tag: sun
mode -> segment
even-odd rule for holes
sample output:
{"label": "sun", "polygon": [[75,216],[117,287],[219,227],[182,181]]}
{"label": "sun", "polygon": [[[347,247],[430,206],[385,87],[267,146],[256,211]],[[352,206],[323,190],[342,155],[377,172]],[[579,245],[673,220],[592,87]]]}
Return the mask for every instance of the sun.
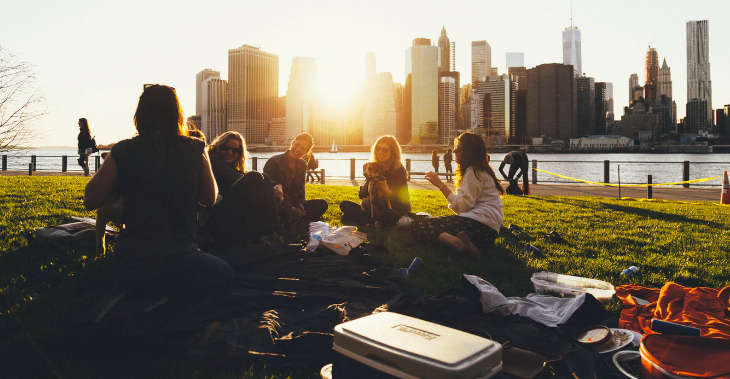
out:
{"label": "sun", "polygon": [[363,73],[358,71],[351,65],[342,64],[333,60],[327,61],[320,59],[318,63],[318,75],[315,88],[317,99],[317,103],[325,108],[334,111],[343,111],[351,108],[357,105],[359,95],[362,91],[363,85]]}

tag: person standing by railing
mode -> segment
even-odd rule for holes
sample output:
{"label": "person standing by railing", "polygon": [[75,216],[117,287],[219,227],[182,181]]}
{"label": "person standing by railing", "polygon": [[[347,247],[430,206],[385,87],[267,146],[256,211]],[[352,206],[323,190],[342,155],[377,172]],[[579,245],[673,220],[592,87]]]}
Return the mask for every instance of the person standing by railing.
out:
{"label": "person standing by railing", "polygon": [[433,149],[432,154],[432,165],[435,173],[438,173],[439,171],[439,156],[437,151]]}
{"label": "person standing by railing", "polygon": [[452,150],[448,149],[444,155],[443,158],[446,175],[447,182],[451,183],[452,181],[453,183],[452,172]]}
{"label": "person standing by railing", "polygon": [[87,119],[81,117],[78,121],[79,129],[80,129],[78,137],[78,155],[79,153],[78,164],[82,167],[85,176],[89,176],[88,156],[94,152],[98,151],[96,144],[95,139],[91,137],[90,130]]}

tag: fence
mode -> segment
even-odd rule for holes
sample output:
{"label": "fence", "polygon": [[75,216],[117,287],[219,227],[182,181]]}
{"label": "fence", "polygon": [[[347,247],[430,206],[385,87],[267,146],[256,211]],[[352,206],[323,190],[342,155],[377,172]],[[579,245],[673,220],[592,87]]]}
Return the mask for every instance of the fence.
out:
{"label": "fence", "polygon": [[[730,162],[674,161],[670,162],[656,161],[610,161],[532,160],[530,172],[532,184],[545,183],[575,183],[575,181],[567,178],[576,178],[594,183],[621,183],[626,185],[647,183],[651,174],[654,185],[670,182],[686,181],[719,175],[730,166]],[[65,155],[61,156],[13,155],[2,155],[1,166],[2,171],[12,170],[21,171],[27,170],[30,175],[36,171],[67,172],[79,172],[83,170],[75,163],[78,156]],[[369,160],[365,158],[323,158],[318,160],[321,167],[317,172],[324,183],[325,173],[327,178],[356,180],[363,178],[362,165]],[[422,178],[425,172],[433,170],[430,160],[405,158],[405,166],[410,180]],[[268,158],[252,156],[248,159],[250,163],[247,167],[255,171],[260,171]],[[686,188],[693,186],[722,186],[721,180],[714,179],[703,183],[686,183],[680,184]],[[101,159],[99,155],[89,156],[90,169],[94,172],[100,167]],[[547,172],[562,174],[562,177],[549,174]],[[69,157],[74,161],[69,167]],[[491,164],[496,169],[495,162]]]}

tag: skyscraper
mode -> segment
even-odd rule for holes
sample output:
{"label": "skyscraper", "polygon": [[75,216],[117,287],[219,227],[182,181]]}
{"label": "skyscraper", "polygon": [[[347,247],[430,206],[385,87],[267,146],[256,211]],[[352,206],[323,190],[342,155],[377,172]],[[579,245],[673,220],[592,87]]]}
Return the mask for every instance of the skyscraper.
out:
{"label": "skyscraper", "polygon": [[606,110],[607,116],[607,121],[613,121],[615,116],[614,109],[614,105],[613,84],[610,82],[606,82],[606,98],[607,106]]}
{"label": "skyscraper", "polygon": [[203,91],[202,95],[204,104],[201,115],[201,130],[210,141],[227,130],[227,94],[228,88],[227,81],[216,78],[210,78],[203,83]]}
{"label": "skyscraper", "polygon": [[644,88],[645,93],[644,98],[650,106],[657,104],[658,97],[657,92],[659,68],[658,55],[656,50],[650,46],[647,51],[645,60],[646,80]]}
{"label": "skyscraper", "polygon": [[375,54],[370,52],[367,56],[367,65],[373,69],[368,68],[365,81],[363,121],[362,143],[366,145],[371,145],[381,135],[396,135],[397,120],[394,88],[391,74],[387,72],[375,74]]}
{"label": "skyscraper", "polygon": [[220,72],[207,68],[196,74],[196,108],[195,115],[202,115],[203,109],[203,84],[207,79],[212,78],[220,79]]}
{"label": "skyscraper", "polygon": [[472,86],[479,81],[485,81],[489,75],[491,66],[491,46],[484,40],[479,41],[472,41]]}
{"label": "skyscraper", "polygon": [[575,75],[580,77],[583,73],[582,69],[581,46],[581,33],[577,26],[570,25],[572,26],[565,28],[562,33],[563,49],[563,64],[567,65],[571,65],[574,67]]}
{"label": "skyscraper", "polygon": [[591,77],[580,76],[576,79],[577,99],[577,109],[578,135],[582,137],[593,134],[596,122],[595,85],[595,79]]}
{"label": "skyscraper", "polygon": [[406,86],[410,85],[411,111],[411,144],[433,144],[437,142],[438,136],[438,70],[439,50],[437,46],[432,46],[430,40],[425,38],[416,38],[406,52]]}
{"label": "skyscraper", "polygon": [[666,58],[665,58],[661,67],[659,70],[657,86],[657,93],[658,97],[665,96],[671,99],[673,98],[672,91],[671,68],[667,65]]}
{"label": "skyscraper", "polygon": [[[709,24],[707,20],[699,21],[688,21],[686,25],[687,46],[687,98],[688,102],[694,99],[700,100],[693,103],[692,110],[704,103],[707,109],[705,111],[706,115],[705,120],[711,123],[712,117],[712,94],[710,73],[709,50]],[[708,128],[709,124],[700,127],[703,128]]]}
{"label": "skyscraper", "polygon": [[265,142],[268,137],[268,124],[275,115],[278,96],[278,56],[261,50],[257,47],[246,45],[228,50],[228,70],[229,76],[228,87],[229,91],[228,102],[228,129],[240,132],[249,144],[260,144]]}
{"label": "skyscraper", "polygon": [[374,78],[374,77],[376,73],[376,56],[374,52],[367,52],[366,54],[365,65],[365,71],[365,76],[366,80],[370,78]]}
{"label": "skyscraper", "polygon": [[[317,73],[316,62],[314,58],[308,57],[293,57],[286,99],[286,136],[289,140],[293,139],[296,135],[302,132],[309,132],[311,124],[315,94],[315,88]],[[318,141],[322,143],[327,143],[330,141]]]}
{"label": "skyscraper", "polygon": [[520,52],[507,52],[506,55],[506,66],[508,69],[512,67],[524,67],[524,53]]}
{"label": "skyscraper", "polygon": [[643,88],[639,84],[638,74],[632,73],[629,79],[629,106],[633,102],[638,100],[641,97],[643,97]]}
{"label": "skyscraper", "polygon": [[450,144],[455,136],[456,124],[456,120],[457,88],[456,81],[453,77],[447,76],[439,76],[438,123],[438,144]]}
{"label": "skyscraper", "polygon": [[578,135],[577,121],[576,80],[572,66],[555,63],[540,65],[528,70],[527,119],[527,138],[546,136],[547,137],[564,139],[573,138]]}
{"label": "skyscraper", "polygon": [[516,100],[515,86],[513,81],[511,81],[509,75],[503,75],[496,78],[491,78],[484,82],[477,83],[475,91],[475,96],[478,100],[478,133],[486,137],[489,143],[494,144],[501,144],[506,143],[509,139],[515,135],[515,129],[516,118],[514,105]]}
{"label": "skyscraper", "polygon": [[608,104],[607,103],[606,92],[607,82],[596,82],[595,85],[595,124],[593,128],[592,135],[606,135],[607,117],[606,118]]}
{"label": "skyscraper", "polygon": [[451,71],[450,66],[451,59],[451,55],[450,51],[451,49],[451,45],[448,37],[446,33],[445,26],[443,26],[441,32],[440,36],[438,40],[439,56],[439,72],[446,72]]}

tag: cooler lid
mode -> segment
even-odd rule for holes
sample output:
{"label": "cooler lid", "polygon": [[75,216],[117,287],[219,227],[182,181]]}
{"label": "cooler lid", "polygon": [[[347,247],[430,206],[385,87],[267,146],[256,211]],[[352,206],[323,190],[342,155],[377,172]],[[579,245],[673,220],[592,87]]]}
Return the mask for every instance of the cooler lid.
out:
{"label": "cooler lid", "polygon": [[[388,312],[381,312],[335,326],[335,337],[348,337],[363,340],[368,343],[391,349],[396,349],[408,355],[416,355],[449,366],[454,366],[467,359],[489,350],[500,349],[500,345],[493,341],[452,328],[396,313]],[[360,344],[363,350],[367,349],[367,343]]]}

